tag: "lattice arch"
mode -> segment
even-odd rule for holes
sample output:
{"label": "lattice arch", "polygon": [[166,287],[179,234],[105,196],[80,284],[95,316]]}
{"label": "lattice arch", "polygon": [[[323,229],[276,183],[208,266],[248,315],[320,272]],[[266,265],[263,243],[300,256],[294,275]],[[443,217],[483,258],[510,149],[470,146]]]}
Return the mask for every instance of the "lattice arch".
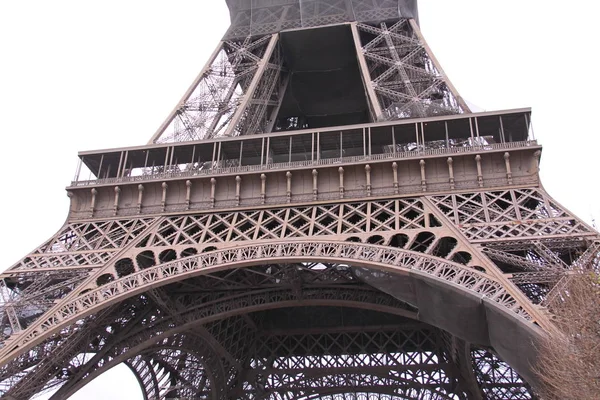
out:
{"label": "lattice arch", "polygon": [[253,244],[209,252],[163,264],[157,265],[113,281],[83,293],[46,314],[44,320],[17,343],[11,343],[10,348],[20,347],[23,351],[41,342],[44,338],[57,332],[78,320],[129,297],[142,292],[149,288],[163,285],[219,269],[228,269],[263,263],[284,262],[334,262],[352,264],[384,270],[403,272],[413,272],[430,276],[473,294],[487,298],[515,314],[526,319],[532,319],[529,315],[513,296],[507,292],[503,284],[477,271],[453,262],[408,250],[391,248],[383,246],[342,242],[300,241]]}
{"label": "lattice arch", "polygon": [[[218,372],[217,379],[222,383],[228,370],[226,365],[220,364],[209,354],[203,358],[212,366],[205,374],[203,369],[199,379],[206,378],[200,385],[158,385],[157,382],[167,379],[172,370],[156,368],[157,363],[172,355],[168,350],[192,348],[197,349],[207,347],[197,343],[190,343],[189,332],[197,332],[197,326],[202,324],[219,342],[230,348],[227,338],[221,337],[218,332],[230,332],[237,329],[236,338],[243,337],[248,341],[254,340],[251,334],[235,327],[243,318],[230,317],[214,323],[204,323],[211,318],[198,319],[198,313],[187,312],[191,315],[168,316],[164,322],[156,321],[152,327],[138,330],[141,336],[131,335],[129,341],[118,345],[108,342],[104,345],[112,351],[117,351],[117,356],[113,359],[97,357],[98,365],[94,360],[90,375],[83,375],[85,379],[73,375],[62,390],[54,397],[63,398],[59,395],[73,393],[93,379],[124,360],[131,368],[135,369],[147,399],[157,399],[168,393],[181,395],[188,394],[192,387],[196,388],[196,395],[202,393],[207,396],[202,398],[221,399],[223,394],[215,391],[214,387],[231,387],[233,381],[229,378],[226,385],[214,385],[207,383],[208,379],[214,379],[214,372]],[[370,386],[373,394],[378,393],[382,399],[403,398],[416,398],[408,396],[411,389],[404,395],[390,396],[390,392],[381,386],[389,380],[391,384],[402,385],[407,378],[406,374],[413,373],[429,380],[428,387],[421,388],[426,392],[439,384],[443,387],[439,393],[435,391],[440,397],[418,397],[422,398],[455,398],[445,396],[444,390],[449,390],[452,386],[446,370],[441,369],[438,358],[440,353],[433,353],[430,349],[419,357],[410,353],[399,355],[371,354],[376,363],[392,362],[389,367],[392,374],[389,378],[371,377],[367,374],[357,374],[367,391]],[[402,332],[389,332],[384,329],[377,336],[384,336],[380,351],[394,344],[399,348],[405,349],[404,344],[410,347],[422,343],[430,343],[425,347],[440,346],[440,342],[435,335],[435,328],[416,327]],[[372,308],[385,312],[404,314],[399,303],[382,293],[375,295],[377,291],[361,293],[357,292],[352,296],[348,296],[347,290],[337,289],[339,293],[333,297],[341,300],[350,307],[360,307],[361,301],[365,307],[370,304]],[[338,357],[331,355],[329,362],[334,363],[336,368],[348,369],[351,365],[360,371],[360,363],[370,362],[359,355]],[[261,344],[255,349],[249,351],[263,352],[267,349],[273,350],[285,346],[289,338],[282,333],[282,337],[274,336],[254,342]],[[341,336],[352,340],[345,340],[341,337],[331,346],[352,346],[352,343],[364,342],[369,333],[360,331],[351,333],[333,333],[333,338]],[[287,358],[283,357],[279,361],[283,369],[280,373],[285,374],[287,369],[298,369],[303,365],[297,355],[289,354]],[[242,315],[254,306],[245,302],[238,302],[236,306],[241,308],[219,306],[214,309],[225,316],[229,309]],[[300,345],[312,347],[307,341],[322,341],[321,336],[327,336],[327,332],[315,334],[292,336]],[[491,387],[496,384],[505,385],[513,383],[518,386],[523,381],[507,366],[507,373],[514,377],[514,383],[502,377],[496,382],[486,381],[487,386]],[[288,302],[282,302],[281,293],[273,299],[272,307],[289,307]],[[232,353],[237,360],[253,356],[247,349],[245,355],[234,350]],[[273,390],[282,390],[281,382],[276,379],[269,381]],[[393,373],[394,365],[398,368],[403,366],[408,369],[399,377]],[[337,378],[342,384],[350,375],[343,375]],[[314,296],[324,296],[324,291],[314,291]],[[423,365],[428,367],[428,374],[420,370]],[[319,381],[322,388],[327,386],[326,381]],[[285,398],[272,394],[270,398],[276,399]],[[141,346],[128,347],[133,343],[141,343]],[[307,293],[307,301],[312,298],[311,293]],[[119,349],[126,349],[123,354],[118,354]],[[256,398],[252,396],[246,397],[240,395],[238,398]],[[173,320],[182,325],[173,326]],[[345,387],[346,394],[350,388]],[[315,398],[310,396],[298,398]],[[352,393],[363,393],[359,390]],[[270,307],[263,303],[263,307]],[[342,396],[342,389],[338,395]],[[532,397],[518,397],[526,399]],[[442,351],[441,347],[437,350]],[[192,322],[193,326],[188,321]]]}

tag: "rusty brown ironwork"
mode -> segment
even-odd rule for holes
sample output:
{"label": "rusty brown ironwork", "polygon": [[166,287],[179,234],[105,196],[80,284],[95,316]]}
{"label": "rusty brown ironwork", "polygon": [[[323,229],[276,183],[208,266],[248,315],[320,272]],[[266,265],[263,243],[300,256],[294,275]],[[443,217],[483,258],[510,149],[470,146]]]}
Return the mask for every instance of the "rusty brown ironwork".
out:
{"label": "rusty brown ironwork", "polygon": [[[537,341],[553,328],[548,307],[573,269],[599,263],[600,235],[547,194],[539,179],[540,146],[530,132],[530,109],[472,113],[442,70],[419,30],[415,1],[393,0],[226,0],[232,15],[231,27],[196,80],[147,145],[81,153],[77,176],[67,188],[71,203],[67,221],[55,235],[0,275],[0,397],[23,400],[48,390],[57,390],[51,399],[65,399],[113,366],[123,363],[135,374],[146,399],[533,399],[536,380],[533,370]],[[79,179],[81,168],[89,170],[90,179]]]}

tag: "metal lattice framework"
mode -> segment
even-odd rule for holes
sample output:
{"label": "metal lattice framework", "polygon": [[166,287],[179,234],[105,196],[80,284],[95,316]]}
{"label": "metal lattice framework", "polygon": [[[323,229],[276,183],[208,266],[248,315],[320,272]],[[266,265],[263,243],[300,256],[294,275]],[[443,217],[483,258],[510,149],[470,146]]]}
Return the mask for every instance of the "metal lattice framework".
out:
{"label": "metal lattice framework", "polygon": [[367,62],[369,74],[379,103],[383,110],[384,119],[393,119],[452,114],[469,111],[468,107],[448,80],[444,77],[441,68],[429,50],[414,20],[403,19],[389,26],[384,22],[378,25],[358,24],[362,40],[362,51]]}
{"label": "metal lattice framework", "polygon": [[[0,276],[0,396],[22,400],[53,389],[52,399],[65,399],[111,368],[123,363],[134,373],[146,400],[181,399],[476,399],[533,399],[535,344],[553,326],[550,315],[569,275],[577,268],[600,268],[600,236],[554,200],[543,189],[538,177],[540,148],[529,136],[529,111],[472,114],[443,72],[420,33],[412,3],[393,0],[281,0],[267,3],[229,0],[233,24],[197,79],[146,147],[81,156],[97,179],[74,183],[67,189],[72,203],[67,223],[52,237]],[[362,80],[366,123],[346,128],[277,133],[276,122],[296,67],[292,61],[302,34],[330,28],[331,23],[346,29],[327,33],[352,39],[340,47],[352,53],[350,75]],[[404,123],[378,122],[406,118]]]}
{"label": "metal lattice framework", "polygon": [[[414,318],[416,307],[392,298],[402,299],[403,293],[384,294],[374,288],[387,291],[381,281],[392,279],[401,269],[427,275],[487,298],[527,322],[536,313],[523,294],[536,303],[544,301],[549,290],[575,265],[588,263],[598,252],[598,244],[586,247],[595,234],[538,189],[509,190],[300,207],[98,221],[72,222],[11,269],[11,279],[5,278],[3,292],[12,296],[4,310],[3,333],[12,332],[3,350],[17,345],[11,337],[20,336],[18,347],[31,349],[4,367],[4,384],[10,393],[35,393],[46,387],[65,386],[57,393],[71,393],[108,368],[125,361],[135,371],[149,398],[159,398],[174,390],[182,393],[204,378],[204,392],[229,387],[250,355],[238,348],[235,335],[225,339],[206,333],[222,325],[201,324],[220,312],[227,323],[248,324],[233,317],[249,307],[253,310],[287,307],[301,299],[301,304],[338,305],[372,309]],[[298,383],[274,373],[266,383],[274,385],[269,394],[290,389],[289,398],[305,398],[302,390],[337,397],[325,389],[329,384],[365,396],[375,396],[342,383],[345,378],[357,383],[352,374],[326,378],[313,379],[293,389],[280,382]],[[498,365],[491,353],[473,350],[474,364],[484,371],[478,377],[482,390],[520,392],[529,398],[520,378],[507,366],[494,384],[489,384],[489,362]],[[177,348],[185,365],[202,356],[202,365],[219,363],[201,376],[181,377],[169,361],[175,356],[156,344]],[[387,378],[376,382],[388,389],[374,392],[383,399],[402,389],[405,397],[429,393],[426,385],[417,390]],[[201,325],[206,344],[190,345],[190,351],[205,351],[202,355],[182,353],[172,341],[188,339],[188,328],[197,333]],[[129,328],[108,339],[115,321]],[[373,377],[361,375],[360,388],[374,386]],[[454,385],[449,377],[437,382],[434,386]],[[256,383],[245,383],[245,390],[256,394]],[[246,328],[238,327],[237,337],[249,337]],[[175,285],[185,294],[174,295],[169,288]],[[189,304],[208,304],[191,310]],[[205,371],[204,365],[186,371]],[[311,357],[294,362],[310,363]],[[213,354],[216,342],[221,354]],[[91,342],[95,347],[81,352]],[[429,360],[439,367],[439,358]],[[158,284],[165,288],[148,290]],[[511,272],[509,280],[501,272]],[[511,281],[524,291],[516,291]],[[98,353],[90,359],[82,355]]]}
{"label": "metal lattice framework", "polygon": [[227,40],[220,43],[206,66],[152,140],[158,142],[174,142],[206,139],[218,136],[229,136],[265,132],[268,128],[269,114],[281,101],[279,93],[283,84],[283,61],[277,34],[254,38],[250,36],[242,40]]}
{"label": "metal lattice framework", "polygon": [[[279,31],[292,28],[313,27],[351,22],[351,28],[369,99],[372,119],[377,120],[410,118],[454,114],[470,111],[468,107],[446,76],[424,39],[416,22],[411,18],[399,18],[397,2],[388,0],[371,2],[342,0],[331,1],[309,0],[297,3],[293,1],[271,7],[252,6],[246,10],[237,13],[232,23],[232,28],[211,56],[207,64],[170,115],[152,138],[150,143],[176,142],[271,132],[288,85],[289,72],[286,65]],[[386,22],[374,23],[369,21],[384,21],[396,19],[389,27]]]}

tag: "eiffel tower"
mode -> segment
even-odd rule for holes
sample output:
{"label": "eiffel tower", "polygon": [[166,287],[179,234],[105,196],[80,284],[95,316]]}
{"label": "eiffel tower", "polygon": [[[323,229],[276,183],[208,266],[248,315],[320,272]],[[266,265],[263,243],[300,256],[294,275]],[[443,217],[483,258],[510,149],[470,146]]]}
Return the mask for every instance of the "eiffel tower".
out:
{"label": "eiffel tower", "polygon": [[600,235],[550,197],[543,188],[538,175],[541,149],[531,132],[531,109],[473,113],[451,84],[420,32],[415,0],[226,0],[231,14],[231,26],[190,88],[147,145],[80,153],[80,169],[67,189],[71,204],[66,224],[51,238],[1,274],[0,393],[6,399],[27,399],[45,390],[58,389],[51,399],[65,399],[115,365],[124,364],[134,373],[146,399],[534,399],[536,344],[552,328],[551,308],[572,269],[599,264]]}

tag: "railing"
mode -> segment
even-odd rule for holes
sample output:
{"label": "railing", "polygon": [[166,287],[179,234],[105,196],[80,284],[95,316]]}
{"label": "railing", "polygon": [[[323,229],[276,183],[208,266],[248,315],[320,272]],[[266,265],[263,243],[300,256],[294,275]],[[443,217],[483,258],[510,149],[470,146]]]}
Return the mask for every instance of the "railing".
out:
{"label": "railing", "polygon": [[144,174],[136,176],[129,176],[70,182],[72,187],[111,184],[131,183],[163,179],[186,178],[190,177],[229,174],[247,173],[265,171],[293,169],[308,167],[315,167],[342,164],[348,164],[386,160],[419,158],[431,156],[451,155],[469,153],[476,153],[489,151],[506,150],[518,148],[537,146],[537,140],[521,141],[472,146],[424,149],[412,151],[381,153],[368,156],[364,155],[292,162],[276,163],[269,163],[261,165],[253,165],[229,167],[219,167],[204,169],[194,169],[178,171]]}

